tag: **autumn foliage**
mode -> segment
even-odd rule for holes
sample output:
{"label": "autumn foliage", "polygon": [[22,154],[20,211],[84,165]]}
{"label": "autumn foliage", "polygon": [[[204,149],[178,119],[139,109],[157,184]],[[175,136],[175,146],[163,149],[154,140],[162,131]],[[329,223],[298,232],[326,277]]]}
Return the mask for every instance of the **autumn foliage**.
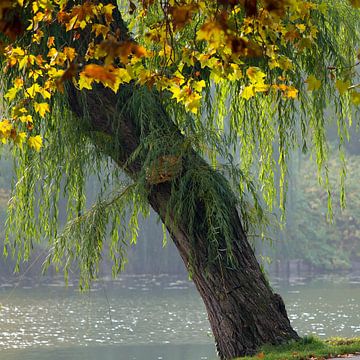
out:
{"label": "autumn foliage", "polygon": [[[294,65],[287,52],[303,52],[315,45],[318,35],[318,28],[311,22],[314,14],[326,14],[328,9],[326,3],[311,1],[287,0],[280,1],[262,0],[203,1],[199,0],[165,1],[124,1],[121,14],[128,24],[128,29],[137,34],[135,39],[113,19],[118,15],[114,5],[103,1],[89,0],[82,2],[62,0],[7,0],[0,3],[0,30],[3,35],[1,47],[5,63],[3,72],[14,71],[18,74],[4,96],[12,110],[8,117],[0,120],[0,138],[3,143],[11,141],[20,146],[25,142],[38,152],[43,144],[38,129],[34,130],[34,119],[41,121],[51,110],[51,99],[56,92],[64,92],[64,82],[70,81],[80,90],[91,90],[94,83],[100,83],[116,92],[123,83],[135,82],[170,94],[175,101],[182,104],[190,113],[197,114],[200,107],[205,86],[224,82],[240,84],[239,96],[249,101],[258,96],[278,95],[289,101],[296,101],[299,90],[289,77]],[[329,69],[329,73],[340,96],[350,96],[354,106],[360,105],[360,93],[353,74],[335,74],[334,69]],[[311,73],[305,80],[308,92],[317,91],[323,81]],[[66,35],[66,39],[57,38],[55,31],[60,28]],[[258,66],[249,65],[246,59],[261,59]],[[359,1],[351,0],[353,7],[359,7]],[[87,43],[84,48],[80,43]]]}

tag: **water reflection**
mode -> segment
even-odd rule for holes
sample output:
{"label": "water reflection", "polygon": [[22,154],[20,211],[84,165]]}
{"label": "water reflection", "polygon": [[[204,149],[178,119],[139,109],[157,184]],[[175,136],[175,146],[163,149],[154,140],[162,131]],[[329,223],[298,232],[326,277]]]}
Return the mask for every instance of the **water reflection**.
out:
{"label": "water reflection", "polygon": [[[204,307],[191,281],[168,276],[127,276],[115,281],[103,280],[95,283],[91,291],[80,295],[75,284],[71,284],[66,289],[61,279],[46,281],[36,284],[3,282],[0,286],[0,346],[1,350],[0,359],[22,359],[26,353],[26,359],[116,359],[168,359],[175,360],[210,359],[215,357],[209,325]],[[292,279],[286,282],[280,279],[273,279],[273,287],[283,295],[293,325],[301,335],[314,333],[320,336],[360,336],[360,276],[322,276],[310,281],[304,278]]]}
{"label": "water reflection", "polygon": [[36,345],[58,346],[62,344],[71,345],[106,344],[210,344],[212,340],[209,336],[210,330],[204,307],[191,282],[167,277],[125,277],[115,282],[105,281],[95,283],[91,291],[85,294],[80,294],[72,283],[66,290],[61,280],[32,287],[19,287],[14,290],[8,287],[0,288],[0,294],[2,305],[0,312],[0,324],[2,331],[0,335],[0,345],[1,349],[16,348],[24,348]]}
{"label": "water reflection", "polygon": [[340,336],[351,337],[360,336],[360,275],[323,275],[311,280],[302,278],[294,279],[286,284],[284,281],[274,281],[274,287],[283,295],[291,322],[301,335],[314,334],[321,337]]}

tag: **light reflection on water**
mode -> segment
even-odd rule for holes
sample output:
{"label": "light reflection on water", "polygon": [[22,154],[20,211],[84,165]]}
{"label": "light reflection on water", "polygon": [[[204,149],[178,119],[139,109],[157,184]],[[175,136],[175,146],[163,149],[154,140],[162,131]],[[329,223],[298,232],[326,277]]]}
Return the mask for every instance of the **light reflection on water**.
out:
{"label": "light reflection on water", "polygon": [[[35,345],[57,346],[62,343],[67,345],[108,344],[176,344],[191,343],[202,344],[211,343],[210,332],[204,307],[190,282],[168,277],[153,278],[149,277],[125,277],[120,280],[112,282],[96,282],[89,293],[79,294],[75,286],[64,289],[62,281],[53,282],[37,287],[15,288],[7,302],[2,301],[0,312],[0,325],[2,330],[0,336],[0,345],[1,349],[12,348],[24,348]],[[5,298],[10,289],[6,286],[6,290],[0,289],[0,300]]]}
{"label": "light reflection on water", "polygon": [[328,275],[326,276],[320,276],[310,281],[306,281],[306,279],[295,279],[287,285],[281,282],[274,284],[274,288],[282,294],[287,305],[287,309],[291,322],[301,335],[305,335],[314,334],[320,337],[342,336],[349,337],[360,337],[360,277],[357,275],[349,276],[351,275]]}
{"label": "light reflection on water", "polygon": [[[0,346],[1,352],[0,359],[20,359],[26,352],[26,359],[100,359],[104,360],[111,359],[169,359],[173,360],[210,359],[215,358],[209,326],[204,307],[193,285],[190,281],[167,276],[125,276],[115,281],[98,281],[89,293],[79,294],[75,283],[64,289],[63,280],[53,280],[29,286],[27,282],[15,283],[1,283],[0,288]],[[301,335],[314,333],[320,336],[360,336],[360,277],[342,276],[327,277],[323,276],[310,281],[303,279],[293,279],[289,283],[274,278],[273,285],[275,290],[283,295],[292,324]]]}

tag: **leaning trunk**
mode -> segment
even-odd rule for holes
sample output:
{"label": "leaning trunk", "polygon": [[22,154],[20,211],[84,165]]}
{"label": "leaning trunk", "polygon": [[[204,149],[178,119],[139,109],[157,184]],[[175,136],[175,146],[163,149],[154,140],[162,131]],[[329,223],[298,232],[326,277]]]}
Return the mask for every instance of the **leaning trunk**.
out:
{"label": "leaning trunk", "polygon": [[[218,173],[211,169],[203,159],[193,149],[182,155],[182,168],[174,178],[170,177],[157,182],[147,183],[149,203],[165,223],[194,282],[205,304],[220,359],[231,359],[238,356],[255,353],[259,346],[266,343],[279,344],[298,337],[289,322],[283,301],[279,295],[273,293],[257,262],[253,251],[243,230],[236,206],[235,195],[229,196],[231,191],[227,185],[227,181]],[[80,118],[88,118],[88,133],[96,146],[106,153],[135,180],[144,175],[145,154],[134,157],[134,152],[140,145],[142,136],[146,136],[155,128],[165,134],[167,139],[172,138],[171,144],[178,146],[183,142],[182,136],[161,106],[161,102],[147,90],[142,89],[142,94],[136,96],[150,96],[153,105],[149,109],[149,118],[156,119],[153,124],[139,123],[134,114],[127,105],[133,91],[140,91],[134,86],[130,85],[121,88],[117,95],[100,86],[90,91],[77,92],[73,87],[68,87],[68,97],[71,108]],[[206,204],[200,196],[195,201],[195,230],[190,228],[186,219],[188,214],[175,214],[171,204],[172,198],[179,190],[178,185],[190,169],[195,173],[205,169],[208,177],[215,177],[226,186],[219,188],[227,191],[226,204],[231,221],[228,231],[232,234],[231,244],[225,243],[225,234],[217,233],[218,259],[210,261],[210,243],[206,236],[208,223],[204,210]],[[226,255],[221,253],[230,246],[233,261],[229,262]],[[99,139],[98,133],[104,134]]]}
{"label": "leaning trunk", "polygon": [[[261,270],[250,245],[242,228],[238,213],[235,207],[231,209],[233,213],[233,245],[231,250],[236,266],[229,266],[223,261],[216,261],[209,265],[207,257],[208,249],[208,243],[206,238],[198,234],[194,242],[189,235],[184,224],[169,223],[167,226],[186,266],[191,272],[193,281],[203,300],[207,310],[209,320],[215,340],[218,353],[221,359],[231,359],[236,357],[255,353],[259,346],[267,343],[280,344],[292,339],[298,339],[298,335],[292,328],[288,319],[284,303],[280,295],[273,293]],[[152,192],[150,203],[155,210],[165,220],[168,199],[170,195],[168,191],[169,187],[162,185]],[[200,216],[196,221],[204,221]]]}
{"label": "leaning trunk", "polygon": [[[191,150],[156,96],[145,88],[139,88],[132,84],[121,87],[117,94],[99,85],[90,90],[77,91],[72,85],[67,84],[67,93],[70,107],[80,119],[87,119],[87,133],[97,148],[108,155],[135,181],[147,179],[148,201],[164,222],[205,304],[220,359],[231,359],[235,357],[254,353],[260,345],[267,343],[278,344],[298,337],[289,322],[283,301],[279,295],[273,293],[258,264],[253,251],[246,238],[236,207],[236,201],[224,177],[212,169],[195,151]],[[227,215],[226,233],[217,232],[215,246],[207,236],[212,220],[206,210],[206,200],[201,196],[202,190],[194,193],[193,200],[194,207],[192,219],[180,205],[175,211],[173,200],[181,190],[180,186],[185,178],[189,181],[189,174],[199,174],[203,172],[216,184],[211,190],[212,194],[216,193],[218,199],[222,199]],[[141,150],[142,143],[155,133],[155,140],[166,139],[157,158],[150,158],[156,144]],[[162,162],[174,159],[179,160],[173,172],[165,168],[165,173],[157,173]],[[127,39],[127,30],[118,11],[115,25],[120,28],[125,40]],[[133,102],[133,98],[142,98],[147,107],[142,110],[140,120],[138,110]],[[216,209],[211,209],[210,216],[220,220]],[[116,6],[116,0],[102,0],[103,3],[111,3]],[[193,187],[187,191],[195,191]],[[232,260],[228,261],[231,253]]]}

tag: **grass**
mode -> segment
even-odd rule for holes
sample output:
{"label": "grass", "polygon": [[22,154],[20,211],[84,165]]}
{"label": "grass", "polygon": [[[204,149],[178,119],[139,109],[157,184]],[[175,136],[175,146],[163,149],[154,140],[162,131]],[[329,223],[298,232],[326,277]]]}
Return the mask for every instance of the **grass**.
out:
{"label": "grass", "polygon": [[257,359],[266,360],[288,360],[325,359],[347,354],[353,354],[360,355],[360,338],[332,338],[325,340],[321,340],[318,338],[311,336],[307,336],[299,341],[277,346],[265,346],[260,349],[257,355],[250,357],[242,357],[237,360],[259,360]]}

